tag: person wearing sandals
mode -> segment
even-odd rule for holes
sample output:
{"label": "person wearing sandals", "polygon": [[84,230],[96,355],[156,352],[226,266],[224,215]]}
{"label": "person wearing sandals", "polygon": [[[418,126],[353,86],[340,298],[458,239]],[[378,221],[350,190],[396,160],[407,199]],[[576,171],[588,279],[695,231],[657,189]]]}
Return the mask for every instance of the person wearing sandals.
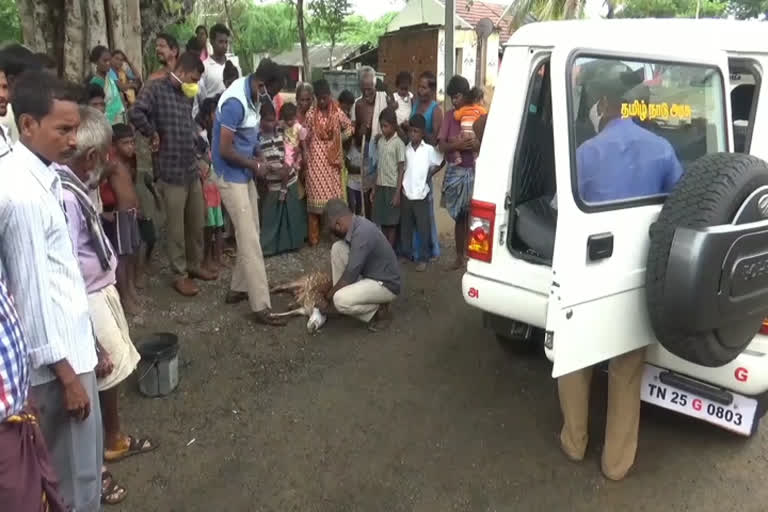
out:
{"label": "person wearing sandals", "polygon": [[14,178],[0,187],[0,216],[3,220],[3,229],[0,233],[0,257],[3,277],[14,300],[29,349],[31,387],[30,398],[39,411],[38,422],[50,452],[52,465],[60,478],[60,490],[66,501],[79,512],[99,510],[103,436],[95,369],[98,363],[95,339],[91,323],[86,290],[68,233],[67,223],[60,201],[60,183],[50,163],[65,160],[73,153],[79,120],[78,103],[82,96],[80,88],[42,71],[27,71],[16,80],[12,96],[12,103],[21,138],[13,147],[12,153],[3,158],[3,168],[13,170]]}
{"label": "person wearing sandals", "polygon": [[[98,173],[105,162],[112,142],[112,130],[105,116],[92,108],[83,105],[80,109],[80,124],[77,134],[77,148],[69,163],[69,167],[57,166],[62,189],[63,204],[70,236],[86,288],[91,319],[99,350],[99,362],[96,372],[104,431],[104,461],[115,462],[129,456],[154,450],[157,446],[152,440],[126,435],[121,431],[118,402],[118,385],[134,372],[140,357],[131,339],[124,311],[115,285],[117,262],[114,248],[110,243],[99,220],[99,214],[89,198],[87,183],[92,173]],[[123,500],[126,490],[117,488],[114,480],[101,495],[104,502],[111,503]],[[104,480],[112,476],[105,475]]]}
{"label": "person wearing sandals", "polygon": [[259,100],[259,89],[281,75],[280,67],[269,59],[263,59],[254,73],[236,80],[222,95],[219,101],[213,127],[212,154],[217,187],[234,226],[238,246],[236,264],[232,274],[230,289],[225,299],[227,304],[248,300],[257,322],[273,326],[284,326],[286,321],[272,314],[268,283],[260,239],[260,227],[258,197],[255,180],[266,177],[270,169],[267,163],[253,156],[258,143],[261,114],[261,104]]}

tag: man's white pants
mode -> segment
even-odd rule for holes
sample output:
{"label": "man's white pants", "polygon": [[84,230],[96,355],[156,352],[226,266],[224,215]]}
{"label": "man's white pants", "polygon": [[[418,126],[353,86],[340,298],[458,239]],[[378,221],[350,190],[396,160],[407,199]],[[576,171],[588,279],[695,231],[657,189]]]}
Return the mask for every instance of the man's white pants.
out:
{"label": "man's white pants", "polygon": [[[381,304],[386,304],[395,300],[396,296],[379,281],[363,278],[356,282],[342,288],[336,292],[333,299],[336,310],[342,314],[354,317],[366,323],[370,322]],[[332,277],[334,286],[343,274],[347,266],[349,258],[349,246],[343,239],[334,243],[331,250]]]}

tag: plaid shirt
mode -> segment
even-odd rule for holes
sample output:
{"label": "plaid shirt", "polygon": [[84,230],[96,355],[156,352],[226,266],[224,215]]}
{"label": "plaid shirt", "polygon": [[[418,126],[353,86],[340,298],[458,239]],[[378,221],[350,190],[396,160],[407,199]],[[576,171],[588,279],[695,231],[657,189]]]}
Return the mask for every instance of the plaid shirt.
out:
{"label": "plaid shirt", "polygon": [[198,178],[197,158],[201,151],[198,130],[192,118],[192,100],[186,97],[174,84],[171,76],[151,81],[142,89],[135,103],[129,112],[129,120],[144,137],[151,138],[155,133],[159,134],[160,143],[158,152],[153,154],[153,163],[155,178],[172,185],[188,185]]}
{"label": "plaid shirt", "polygon": [[27,346],[22,334],[19,319],[12,300],[4,282],[0,279],[0,422],[20,412],[25,404],[30,382],[29,378],[27,354]]}

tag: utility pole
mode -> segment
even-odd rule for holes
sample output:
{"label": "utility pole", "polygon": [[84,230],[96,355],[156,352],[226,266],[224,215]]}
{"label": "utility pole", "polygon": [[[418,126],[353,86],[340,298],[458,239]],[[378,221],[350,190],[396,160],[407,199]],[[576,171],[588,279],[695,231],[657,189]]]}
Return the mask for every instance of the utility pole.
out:
{"label": "utility pole", "polygon": [[446,91],[445,100],[446,104],[450,104],[450,99],[447,95],[447,86],[454,73],[455,67],[454,59],[455,59],[454,37],[455,31],[455,0],[445,0],[445,19],[444,28],[445,52],[444,63],[445,75],[444,90]]}

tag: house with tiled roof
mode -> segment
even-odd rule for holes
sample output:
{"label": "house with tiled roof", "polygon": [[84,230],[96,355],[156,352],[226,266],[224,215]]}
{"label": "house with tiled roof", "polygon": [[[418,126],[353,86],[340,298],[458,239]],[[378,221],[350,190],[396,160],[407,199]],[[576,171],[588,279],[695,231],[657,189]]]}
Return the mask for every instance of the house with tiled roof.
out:
{"label": "house with tiled roof", "polygon": [[[395,16],[388,26],[387,33],[380,37],[378,52],[378,70],[385,73],[387,83],[392,86],[394,79],[400,71],[409,71],[414,77],[424,71],[432,71],[437,76],[438,97],[442,97],[446,73],[444,68],[445,52],[445,6],[442,0],[409,0],[404,9]],[[485,88],[494,88],[497,77],[502,48],[514,30],[509,6],[497,3],[492,0],[455,0],[455,30],[454,34],[455,68],[450,74],[462,74],[473,86],[479,79]],[[492,29],[491,34],[484,40],[478,37],[476,29],[481,20],[488,20]]]}

